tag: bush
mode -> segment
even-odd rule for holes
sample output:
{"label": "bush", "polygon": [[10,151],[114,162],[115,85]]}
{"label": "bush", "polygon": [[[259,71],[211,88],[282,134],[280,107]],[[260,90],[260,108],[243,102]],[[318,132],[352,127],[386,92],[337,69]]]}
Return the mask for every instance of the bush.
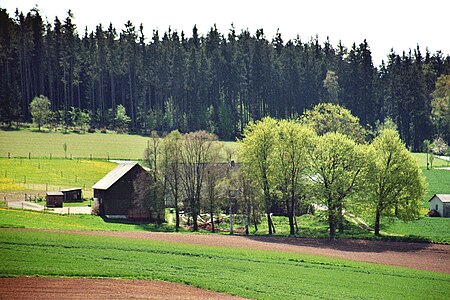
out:
{"label": "bush", "polygon": [[89,127],[91,128],[88,128],[87,132],[88,130],[88,133],[95,133],[96,131],[94,127]]}

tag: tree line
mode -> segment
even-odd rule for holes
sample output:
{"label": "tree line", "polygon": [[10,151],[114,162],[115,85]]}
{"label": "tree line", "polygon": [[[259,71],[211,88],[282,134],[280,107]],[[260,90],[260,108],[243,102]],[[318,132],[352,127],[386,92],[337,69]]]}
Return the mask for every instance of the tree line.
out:
{"label": "tree line", "polygon": [[[0,121],[7,124],[31,119],[29,104],[34,97],[41,95],[48,97],[53,111],[60,111],[59,117],[66,125],[71,122],[71,109],[88,113],[90,127],[103,128],[112,127],[118,105],[124,107],[130,119],[128,126],[134,132],[148,133],[152,131],[167,132],[177,129],[183,132],[206,130],[217,135],[222,139],[234,139],[242,136],[246,123],[266,117],[289,118],[297,116],[321,102],[332,102],[349,108],[366,128],[375,128],[375,124],[389,117],[396,123],[401,137],[412,150],[420,150],[424,139],[432,140],[438,134],[449,144],[448,102],[432,101],[441,94],[433,94],[438,78],[450,74],[450,56],[417,48],[398,54],[393,49],[379,67],[374,66],[368,42],[355,43],[349,47],[339,43],[334,47],[328,39],[320,44],[318,37],[303,41],[299,37],[285,41],[279,31],[271,40],[266,37],[262,28],[253,34],[246,30],[237,32],[233,24],[225,35],[213,25],[205,36],[199,35],[198,28],[194,25],[191,35],[169,29],[163,33],[154,29],[151,37],[145,36],[143,25],[136,26],[128,20],[123,31],[118,32],[112,24],[105,28],[100,23],[93,32],[77,28],[71,12],[62,20],[57,17],[51,22],[45,21],[36,7],[26,14],[18,11],[11,17],[5,9],[0,9]],[[442,114],[447,122],[442,123]]]}
{"label": "tree line", "polygon": [[379,236],[383,216],[390,215],[405,220],[411,220],[420,216],[420,209],[426,189],[426,183],[417,163],[401,140],[394,123],[389,119],[379,125],[371,144],[364,141],[364,131],[357,118],[346,109],[336,104],[324,103],[316,106],[298,118],[289,120],[266,117],[259,121],[250,122],[245,128],[236,153],[230,148],[221,150],[222,144],[215,143],[218,137],[205,131],[199,131],[183,134],[178,131],[173,131],[163,138],[159,138],[156,132],[152,132],[152,139],[145,152],[144,161],[150,168],[150,173],[142,176],[135,184],[138,206],[159,212],[168,198],[173,200],[169,206],[175,208],[176,228],[180,227],[180,208],[194,231],[199,229],[198,219],[202,218],[213,232],[216,224],[228,209],[230,216],[239,213],[245,221],[245,232],[249,234],[249,226],[253,223],[256,231],[263,212],[267,218],[269,234],[276,233],[276,227],[272,221],[272,214],[288,216],[291,235],[298,234],[297,215],[318,211],[326,216],[331,239],[335,237],[337,232],[343,233],[347,218],[370,215],[373,220],[375,234]]}

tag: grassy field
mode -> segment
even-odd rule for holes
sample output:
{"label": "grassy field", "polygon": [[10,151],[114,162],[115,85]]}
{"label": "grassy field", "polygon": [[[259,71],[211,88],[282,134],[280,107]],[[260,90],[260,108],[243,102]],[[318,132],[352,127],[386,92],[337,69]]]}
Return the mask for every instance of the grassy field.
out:
{"label": "grassy field", "polygon": [[425,196],[424,203],[424,207],[429,208],[428,201],[434,194],[450,194],[450,170],[437,169],[433,169],[429,170],[423,169],[423,174],[426,178],[428,185],[428,191]]}
{"label": "grassy field", "polygon": [[89,215],[63,215],[33,211],[19,210],[0,208],[0,228],[7,228],[53,229],[62,230],[83,230],[90,231],[94,230],[107,231],[175,231],[173,225],[161,224],[163,225],[148,224],[122,223],[125,221],[103,220],[101,217]]}
{"label": "grassy field", "polygon": [[404,222],[399,220],[395,220],[394,222],[383,227],[383,231],[387,233],[409,237],[413,239],[415,238],[427,240],[435,242],[446,243],[450,243],[450,218],[436,218],[424,217],[414,221],[408,222]]}
{"label": "grassy field", "polygon": [[2,256],[2,263],[0,267],[0,276],[49,276],[142,279],[155,279],[182,283],[221,292],[259,299],[315,299],[320,298],[337,299],[446,299],[449,294],[429,291],[445,291],[450,289],[450,275],[423,271],[315,256],[271,251],[261,251],[250,249],[234,249],[132,239],[69,234],[0,230],[0,245]]}
{"label": "grassy field", "polygon": [[[420,167],[425,168],[426,168],[427,164],[427,157],[426,153],[412,153],[412,154],[417,160]],[[433,168],[438,167],[450,167],[450,162],[435,157],[433,163]]]}
{"label": "grassy field", "polygon": [[[91,231],[95,230],[106,231],[148,231],[175,232],[173,214],[166,213],[167,222],[160,225],[154,224],[142,224],[113,220],[104,220],[100,217],[89,215],[62,215],[31,211],[0,208],[0,228],[56,229],[61,230],[80,230]],[[396,221],[383,223],[382,230],[385,235],[382,239],[388,239],[429,242],[450,243],[450,219],[425,217],[413,222]],[[326,220],[317,216],[305,215],[298,218],[299,232],[297,236],[313,238],[325,238],[329,236]],[[374,237],[373,233],[361,229],[350,223],[345,228],[344,234],[337,236],[345,238],[380,239]],[[283,217],[272,217],[277,231],[275,235],[288,236],[289,230],[287,218]],[[264,218],[255,233],[253,225],[250,229],[250,235],[268,235],[268,229]],[[233,224],[236,232],[243,232],[243,224]],[[180,231],[186,233],[191,232],[186,228],[181,227]],[[209,233],[209,231],[200,230],[200,233]],[[223,228],[228,229],[228,225],[223,224]],[[229,234],[226,230],[223,234]]]}
{"label": "grassy field", "polygon": [[[118,159],[141,160],[145,149],[148,145],[150,138],[139,135],[133,135],[110,133],[105,134],[99,133],[85,133],[81,134],[75,133],[47,132],[40,132],[29,130],[8,130],[0,129],[0,157],[8,157],[8,153],[13,157],[29,157],[30,152],[32,158],[41,157],[49,158],[50,156],[54,157],[64,158],[66,154],[68,158],[88,158],[92,157],[98,159]],[[220,142],[226,147],[236,148],[236,143],[232,142]],[[67,144],[67,153],[65,153],[62,145]]]}
{"label": "grassy field", "polygon": [[0,193],[7,191],[34,190],[38,190],[42,191],[73,187],[80,187],[88,189],[117,165],[116,163],[104,161],[73,159],[48,159],[0,158]]}

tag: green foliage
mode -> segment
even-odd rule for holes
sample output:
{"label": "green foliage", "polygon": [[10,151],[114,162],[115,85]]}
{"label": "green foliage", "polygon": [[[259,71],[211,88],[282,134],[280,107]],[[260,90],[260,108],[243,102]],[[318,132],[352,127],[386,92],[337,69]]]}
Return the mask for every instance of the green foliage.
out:
{"label": "green foliage", "polygon": [[352,115],[349,110],[339,105],[330,103],[320,103],[310,110],[305,111],[301,118],[302,123],[311,126],[319,136],[329,132],[337,132],[348,136],[358,142],[363,142],[365,138],[365,131],[359,122],[359,118]]}
{"label": "green foliage", "polygon": [[350,138],[334,131],[318,137],[315,143],[315,147],[311,154],[310,166],[311,170],[311,179],[314,183],[314,192],[318,202],[327,208],[328,217],[330,229],[330,237],[334,237],[336,224],[340,225],[341,232],[343,219],[342,215],[345,208],[348,197],[363,186],[363,176],[366,165],[365,158],[366,160],[366,146],[358,145]]}
{"label": "green foliage", "polygon": [[293,121],[281,120],[277,123],[275,138],[274,153],[272,159],[273,161],[271,165],[272,173],[270,177],[272,181],[281,193],[282,205],[286,204],[288,214],[290,222],[290,234],[294,236],[294,219],[296,207],[299,207],[299,199],[303,197],[307,192],[305,186],[305,177],[309,162],[309,152],[313,147],[313,141],[315,137],[314,131],[309,127],[305,126]]}
{"label": "green foliage", "polygon": [[69,114],[72,125],[79,128],[79,130],[83,131],[87,127],[88,127],[91,120],[91,116],[90,116],[88,111],[77,108],[71,107],[70,111],[69,109]]}
{"label": "green foliage", "polygon": [[30,112],[32,116],[33,122],[38,125],[39,130],[40,132],[41,126],[46,124],[50,121],[51,113],[51,104],[48,98],[44,96],[41,95],[41,96],[33,98],[33,99],[30,104]]}
{"label": "green foliage", "polygon": [[131,118],[126,114],[126,110],[124,106],[120,104],[116,107],[116,113],[114,118],[114,122],[116,130],[118,133],[122,133],[126,132],[131,121]]}
{"label": "green foliage", "polygon": [[431,117],[432,121],[436,128],[438,136],[445,139],[448,144],[450,144],[450,75],[441,75],[437,80],[435,89],[432,94],[433,98],[431,102],[432,111],[431,112]]}
{"label": "green foliage", "polygon": [[[0,245],[3,259],[0,268],[0,276],[54,276],[139,279],[172,281],[221,292],[259,299],[294,299],[300,296],[306,299],[319,297],[336,299],[371,298],[397,299],[401,298],[416,299],[431,298],[444,299],[446,295],[441,293],[430,293],[429,290],[445,290],[450,284],[449,274],[444,274],[357,262],[333,258],[291,253],[212,247],[122,238],[55,233],[0,230]],[[399,289],[398,286],[408,286],[408,289]],[[302,284],[297,284],[300,277]],[[334,288],[329,288],[332,281]]]}
{"label": "green foliage", "polygon": [[413,220],[419,216],[422,199],[426,191],[426,183],[421,171],[416,161],[411,155],[401,141],[397,131],[390,129],[383,129],[370,146],[369,167],[367,174],[367,178],[368,192],[367,196],[371,207],[376,214],[375,221],[375,234],[379,235],[381,216],[385,213],[395,209],[397,216],[404,220]]}
{"label": "green foliage", "polygon": [[273,154],[276,136],[276,131],[277,121],[269,117],[267,117],[258,122],[250,123],[245,127],[242,141],[240,143],[239,154],[239,158],[242,164],[242,168],[243,172],[248,179],[256,182],[260,187],[263,193],[264,204],[268,218],[269,234],[272,234],[273,228],[269,214],[273,203],[273,200],[270,194],[272,187],[269,178],[270,174],[269,174],[273,161]]}
{"label": "green foliage", "polygon": [[323,85],[327,92],[327,98],[323,100],[336,104],[337,104],[339,99],[340,89],[339,83],[338,81],[338,77],[334,71],[328,70],[326,74],[326,76],[323,82]]}

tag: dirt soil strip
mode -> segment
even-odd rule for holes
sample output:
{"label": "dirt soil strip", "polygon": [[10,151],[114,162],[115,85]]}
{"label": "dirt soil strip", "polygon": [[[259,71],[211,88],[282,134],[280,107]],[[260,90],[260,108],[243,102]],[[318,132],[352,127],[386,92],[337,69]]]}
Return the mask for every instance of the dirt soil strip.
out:
{"label": "dirt soil strip", "polygon": [[[375,241],[351,239],[341,239],[337,240],[282,237],[222,235],[216,234],[186,234],[151,232],[122,232],[100,231],[72,231],[50,230],[40,230],[38,231],[59,232],[77,234],[95,235],[132,238],[213,246],[236,248],[248,248],[320,255],[366,262],[404,267],[450,274],[450,245],[423,243],[415,243],[384,241]],[[33,229],[3,229],[7,230],[35,230]]]}
{"label": "dirt soil strip", "polygon": [[223,294],[209,291],[185,285],[159,281],[133,280],[97,279],[75,278],[55,278],[33,277],[19,277],[15,278],[0,278],[0,299],[88,299],[92,300],[103,299],[222,299],[220,300],[245,299]]}

